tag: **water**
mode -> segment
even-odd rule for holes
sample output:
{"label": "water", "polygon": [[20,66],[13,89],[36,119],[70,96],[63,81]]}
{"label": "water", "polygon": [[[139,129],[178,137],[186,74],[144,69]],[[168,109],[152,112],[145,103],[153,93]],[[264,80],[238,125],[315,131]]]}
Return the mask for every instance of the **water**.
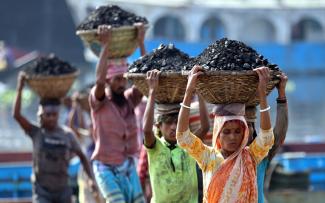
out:
{"label": "water", "polygon": [[[287,86],[287,95],[289,111],[289,127],[286,142],[325,142],[325,96],[324,92],[325,86],[325,76],[310,75],[300,76],[289,76],[289,80]],[[274,90],[270,96],[269,101],[273,103],[272,119],[274,124],[275,112],[275,102],[273,102],[277,96],[276,90]]]}

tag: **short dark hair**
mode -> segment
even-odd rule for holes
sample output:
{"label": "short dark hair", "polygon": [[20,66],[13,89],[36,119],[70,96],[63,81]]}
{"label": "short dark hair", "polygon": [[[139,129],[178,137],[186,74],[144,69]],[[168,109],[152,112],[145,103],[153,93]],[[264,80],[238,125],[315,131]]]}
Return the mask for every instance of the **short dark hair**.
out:
{"label": "short dark hair", "polygon": [[159,115],[157,119],[158,124],[159,123],[163,123],[167,122],[172,119],[178,119],[178,114],[180,113],[171,113],[169,114]]}
{"label": "short dark hair", "polygon": [[62,103],[61,102],[59,98],[42,98],[39,103],[41,106],[46,106],[50,105],[54,106],[58,106]]}

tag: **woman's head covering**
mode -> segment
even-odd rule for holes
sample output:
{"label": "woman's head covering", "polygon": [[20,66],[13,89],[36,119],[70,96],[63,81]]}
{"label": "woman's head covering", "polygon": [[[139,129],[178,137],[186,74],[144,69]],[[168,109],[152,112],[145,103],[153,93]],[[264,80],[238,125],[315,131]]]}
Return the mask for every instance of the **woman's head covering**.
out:
{"label": "woman's head covering", "polygon": [[207,201],[210,202],[257,202],[256,166],[255,162],[246,147],[249,135],[249,132],[245,118],[245,104],[229,104],[227,105],[217,105],[215,109],[215,117],[213,135],[213,145],[218,151],[222,148],[217,142],[224,124],[228,121],[238,120],[244,123],[245,127],[244,136],[240,146],[237,151],[236,151],[228,157],[225,160],[214,174],[209,185],[207,193]]}
{"label": "woman's head covering", "polygon": [[108,66],[106,78],[109,79],[110,79],[118,75],[122,75],[127,72],[128,67],[127,62],[128,61],[124,58],[120,58],[122,59],[109,59],[108,62]]}
{"label": "woman's head covering", "polygon": [[212,144],[213,147],[216,147],[217,141],[223,126],[227,121],[236,120],[242,121],[245,126],[245,134],[248,133],[247,137],[247,139],[245,135],[242,143],[245,147],[246,146],[248,139],[249,132],[246,121],[244,116],[245,114],[245,104],[235,103],[233,104],[219,104],[215,106],[214,113],[215,114],[214,123],[213,133]]}

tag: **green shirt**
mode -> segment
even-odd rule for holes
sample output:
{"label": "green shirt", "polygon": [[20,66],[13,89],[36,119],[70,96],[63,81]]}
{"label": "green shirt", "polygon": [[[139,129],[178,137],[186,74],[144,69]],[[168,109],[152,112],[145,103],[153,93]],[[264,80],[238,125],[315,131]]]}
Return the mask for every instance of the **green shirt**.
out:
{"label": "green shirt", "polygon": [[189,156],[185,151],[177,146],[172,150],[167,146],[171,146],[163,139],[156,138],[156,142],[153,148],[147,148],[149,165],[149,169],[151,184],[153,192],[151,203],[198,203],[198,185],[196,167],[196,163],[194,159]]}

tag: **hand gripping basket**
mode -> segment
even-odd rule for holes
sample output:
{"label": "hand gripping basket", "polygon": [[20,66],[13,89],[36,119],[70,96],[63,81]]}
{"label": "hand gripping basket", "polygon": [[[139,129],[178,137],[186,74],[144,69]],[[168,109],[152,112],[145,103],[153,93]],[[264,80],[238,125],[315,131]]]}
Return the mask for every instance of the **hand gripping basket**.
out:
{"label": "hand gripping basket", "polygon": [[[271,77],[267,85],[267,95],[269,95],[276,86],[278,83],[279,85],[280,80],[277,75],[280,75],[281,73],[281,71],[272,71],[270,72],[271,76]],[[254,97],[249,100],[246,104],[246,106],[255,106],[259,105],[259,98],[257,94],[255,94]]]}

